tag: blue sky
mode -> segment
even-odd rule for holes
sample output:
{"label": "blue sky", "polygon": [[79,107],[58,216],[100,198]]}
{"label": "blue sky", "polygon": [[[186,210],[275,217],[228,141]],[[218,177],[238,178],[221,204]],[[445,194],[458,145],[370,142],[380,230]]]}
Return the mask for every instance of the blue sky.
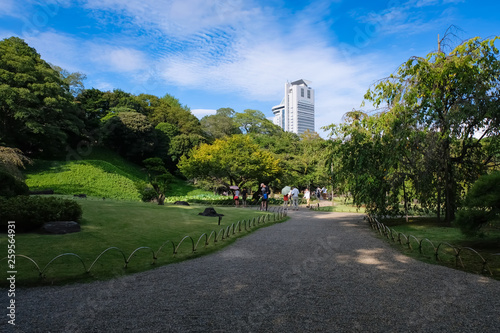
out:
{"label": "blue sky", "polygon": [[437,38],[453,25],[459,28],[445,46],[452,46],[468,38],[479,36],[484,38],[500,35],[500,4],[499,0],[471,1],[452,0],[326,1],[243,0],[45,0],[1,0],[0,5],[0,39],[18,35],[39,52],[43,59],[67,70],[86,74],[85,87],[106,91],[118,88],[135,94],[144,93],[162,96],[168,93],[176,97],[199,118],[222,107],[230,107],[241,113],[245,109],[257,109],[272,117],[271,107],[282,102],[285,81],[308,79],[316,92],[316,130],[323,135],[319,127],[340,122],[344,113],[360,106],[365,92],[377,80],[387,76],[411,56],[424,56],[437,48]]}

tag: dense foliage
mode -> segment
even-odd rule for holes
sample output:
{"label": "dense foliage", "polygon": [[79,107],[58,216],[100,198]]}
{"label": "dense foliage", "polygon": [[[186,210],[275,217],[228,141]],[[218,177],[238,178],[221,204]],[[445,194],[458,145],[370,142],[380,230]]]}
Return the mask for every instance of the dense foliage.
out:
{"label": "dense foliage", "polygon": [[4,196],[9,197],[17,195],[28,194],[28,188],[24,182],[22,173],[21,173],[20,169],[25,167],[25,163],[31,163],[31,161],[22,154],[21,150],[14,148],[0,146],[0,196]]}
{"label": "dense foliage", "polygon": [[189,158],[185,156],[181,158],[179,165],[180,170],[189,178],[209,179],[214,184],[221,183],[228,187],[232,185],[236,185],[242,187],[246,186],[248,182],[259,180],[267,183],[278,175],[280,171],[279,165],[279,161],[273,154],[260,148],[257,144],[253,143],[250,137],[241,135],[234,135],[224,139],[218,139],[212,144],[203,144],[193,150]]}
{"label": "dense foliage", "polygon": [[473,235],[479,232],[486,224],[494,221],[498,221],[500,212],[500,172],[498,171],[491,174],[482,176],[474,184],[468,192],[462,209],[458,211],[455,223],[465,234]]}
{"label": "dense foliage", "polygon": [[77,140],[83,125],[82,116],[74,103],[69,87],[61,78],[58,72],[53,69],[48,63],[41,59],[39,54],[22,40],[16,37],[11,37],[0,42],[0,143],[12,147],[21,149],[25,154],[39,154],[48,155],[63,151],[66,144]]}
{"label": "dense foliage", "polygon": [[42,226],[44,222],[59,221],[72,221],[79,222],[82,215],[82,210],[79,204],[75,201],[53,197],[21,196],[17,196],[7,199],[0,197],[0,230],[6,232],[8,221],[15,221],[16,231],[22,232],[26,232],[34,230]]}
{"label": "dense foliage", "polygon": [[452,221],[463,194],[480,175],[498,167],[500,119],[500,63],[495,43],[499,38],[484,40],[474,38],[463,43],[447,55],[439,51],[431,53],[425,58],[413,57],[401,66],[396,73],[378,83],[365,96],[366,100],[373,102],[376,107],[383,107],[378,114],[368,116],[356,111],[348,114],[346,123],[328,127],[332,132],[332,161],[337,161],[340,169],[335,179],[339,186],[352,193],[357,205],[366,204],[370,212],[383,215],[400,213],[399,202],[403,201],[406,214],[412,198],[417,199],[422,208],[430,208],[440,216],[443,207],[448,224]]}

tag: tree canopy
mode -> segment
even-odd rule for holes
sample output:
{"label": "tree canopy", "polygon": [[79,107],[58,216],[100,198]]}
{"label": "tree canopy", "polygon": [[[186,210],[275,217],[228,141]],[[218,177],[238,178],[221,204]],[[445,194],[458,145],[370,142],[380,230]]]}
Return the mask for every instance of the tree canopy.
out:
{"label": "tree canopy", "polygon": [[271,153],[260,148],[257,144],[253,143],[250,137],[242,135],[235,135],[222,139],[218,139],[212,144],[203,144],[198,147],[193,149],[189,157],[184,156],[180,158],[179,168],[186,177],[211,180],[215,183],[221,183],[228,187],[231,185],[243,186],[248,182],[255,180],[267,182],[271,180],[277,176],[281,170],[279,164],[279,160]]}
{"label": "tree canopy", "polygon": [[61,77],[59,73],[40,57],[36,50],[28,46],[22,39],[14,37],[0,41],[0,143],[21,149],[24,153],[34,155],[42,153],[46,155],[55,153],[64,149],[65,144],[73,137],[79,137],[83,124],[82,116],[74,105],[69,86]]}
{"label": "tree canopy", "polygon": [[[408,185],[412,188],[414,197],[422,203],[432,203],[439,214],[443,205],[447,223],[452,221],[461,197],[467,186],[498,163],[498,139],[500,116],[499,104],[500,90],[500,63],[495,43],[498,38],[486,39],[473,38],[458,46],[448,54],[439,51],[430,53],[425,57],[412,57],[393,74],[377,83],[364,97],[379,109],[379,113],[370,117],[354,112],[344,118],[350,122],[335,126],[329,126],[334,137],[334,150],[342,164],[339,179],[354,196],[359,198],[358,204],[366,204],[378,213],[386,213],[388,207],[397,206],[400,191],[407,195]],[[394,200],[386,200],[392,196]]]}

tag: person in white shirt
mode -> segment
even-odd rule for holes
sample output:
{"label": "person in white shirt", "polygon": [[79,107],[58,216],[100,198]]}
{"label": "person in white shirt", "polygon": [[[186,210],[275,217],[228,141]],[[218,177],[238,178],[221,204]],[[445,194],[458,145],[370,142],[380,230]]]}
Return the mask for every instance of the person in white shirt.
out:
{"label": "person in white shirt", "polygon": [[239,207],[239,198],[240,194],[239,189],[236,189],[234,192],[234,194],[233,199],[236,207]]}
{"label": "person in white shirt", "polygon": [[310,204],[310,193],[309,189],[306,188],[304,192],[304,199],[306,199],[307,206],[305,207],[309,208]]}
{"label": "person in white shirt", "polygon": [[299,192],[297,188],[295,187],[293,187],[292,191],[291,191],[293,203],[293,210],[298,210],[298,198]]}

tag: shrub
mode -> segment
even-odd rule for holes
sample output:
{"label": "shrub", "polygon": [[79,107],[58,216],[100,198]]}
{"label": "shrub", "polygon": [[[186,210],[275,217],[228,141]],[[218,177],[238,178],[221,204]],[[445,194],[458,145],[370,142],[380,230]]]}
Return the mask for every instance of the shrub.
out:
{"label": "shrub", "polygon": [[72,221],[79,222],[82,215],[82,210],[79,204],[74,201],[60,198],[50,197],[41,197],[18,196],[10,198],[0,198],[0,227],[2,231],[6,231],[7,227],[8,221],[16,221],[16,231],[22,232],[26,232],[34,230],[42,226],[44,222],[57,221]]}
{"label": "shrub", "polygon": [[482,226],[486,224],[490,219],[491,214],[487,211],[480,209],[471,208],[473,209],[462,209],[457,212],[455,220],[455,224],[459,227],[462,233],[468,236],[473,236],[477,234]]}
{"label": "shrub", "polygon": [[135,185],[143,202],[150,202],[157,198],[157,194],[151,185],[141,182],[136,182]]}
{"label": "shrub", "polygon": [[481,227],[497,219],[500,212],[500,172],[497,171],[481,177],[476,181],[467,194],[464,204],[461,210],[457,212],[456,218],[454,223],[459,227],[464,234],[469,235],[473,235],[478,233]]}
{"label": "shrub", "polygon": [[24,195],[28,194],[28,186],[22,181],[18,179],[7,173],[0,171],[0,196],[11,197],[17,195]]}

